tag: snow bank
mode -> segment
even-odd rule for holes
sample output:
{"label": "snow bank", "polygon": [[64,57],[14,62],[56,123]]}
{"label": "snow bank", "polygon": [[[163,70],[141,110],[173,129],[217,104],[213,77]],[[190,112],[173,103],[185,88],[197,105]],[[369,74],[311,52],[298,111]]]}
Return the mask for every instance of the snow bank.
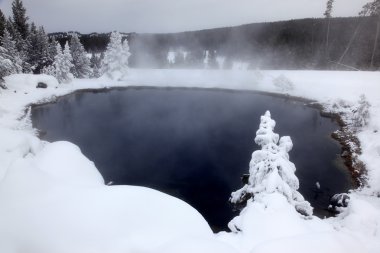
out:
{"label": "snow bank", "polygon": [[239,216],[235,218],[234,223],[240,227],[240,232],[236,233],[219,233],[218,238],[222,241],[228,242],[240,250],[240,252],[263,253],[281,252],[285,253],[304,252],[321,252],[348,253],[367,252],[365,248],[358,239],[348,234],[335,231],[331,225],[316,217],[309,219],[302,219],[295,209],[291,206],[283,195],[278,193],[273,193],[249,202],[247,206]]}
{"label": "snow bank", "polygon": [[24,157],[30,154],[35,154],[41,147],[41,143],[37,138],[32,135],[20,130],[16,130],[0,127],[0,183],[3,178],[7,172],[9,168],[13,162],[21,157]]}
{"label": "snow bank", "polygon": [[11,89],[20,90],[24,90],[26,85],[26,87],[31,87],[35,88],[39,82],[42,82],[46,84],[50,87],[58,87],[59,83],[58,83],[57,79],[52,76],[42,74],[40,75],[20,74],[16,74],[18,75],[12,75],[5,78],[7,84],[9,84],[8,88]]}
{"label": "snow bank", "polygon": [[[130,69],[127,77],[119,82],[105,78],[96,80],[76,80],[69,84],[60,84],[52,77],[41,75],[13,75],[5,79],[8,89],[0,91],[0,252],[8,253],[25,252],[51,253],[122,252],[276,252],[364,252],[377,253],[380,249],[380,197],[380,72],[293,71],[189,70],[142,70]],[[91,162],[83,156],[78,148],[65,142],[48,144],[39,140],[30,124],[29,113],[25,118],[25,110],[29,104],[53,100],[55,96],[63,95],[81,89],[140,85],[162,87],[187,87],[255,90],[282,93],[317,100],[328,108],[340,99],[353,104],[357,102],[361,94],[365,94],[371,105],[369,122],[358,134],[363,153],[360,158],[366,165],[368,172],[368,186],[350,193],[350,204],[339,217],[323,220],[314,217],[308,221],[302,218],[281,194],[274,193],[264,201],[258,198],[255,202],[249,202],[248,208],[235,220],[243,233],[220,233],[215,238],[206,222],[198,212],[182,201],[147,188],[126,186],[105,186],[101,177]],[[292,84],[292,89],[280,89],[272,81],[282,79]],[[45,89],[35,89],[40,80],[49,86]]]}
{"label": "snow bank", "polygon": [[223,242],[219,242],[215,240],[212,241],[203,239],[195,238],[184,238],[177,240],[161,247],[151,253],[236,253],[239,252],[228,244]]}
{"label": "snow bank", "polygon": [[67,183],[71,184],[95,186],[98,185],[104,185],[104,181],[101,175],[96,168],[93,162],[89,161],[81,152],[79,148],[73,144],[68,142],[56,142],[47,145],[35,156],[34,160],[35,166],[39,168],[42,171],[47,173],[56,180],[61,180]]}
{"label": "snow bank", "polygon": [[[45,146],[37,155],[28,155],[24,158],[18,158],[12,163],[0,184],[0,197],[1,201],[0,218],[0,252],[53,252],[59,253],[92,252],[142,252],[152,250],[164,244],[169,244],[177,238],[197,237],[212,244],[214,240],[211,229],[201,215],[194,209],[184,202],[175,198],[148,188],[127,186],[104,186],[102,178],[92,163],[83,156],[78,147],[66,142],[56,142]],[[13,251],[8,250],[13,247]]]}

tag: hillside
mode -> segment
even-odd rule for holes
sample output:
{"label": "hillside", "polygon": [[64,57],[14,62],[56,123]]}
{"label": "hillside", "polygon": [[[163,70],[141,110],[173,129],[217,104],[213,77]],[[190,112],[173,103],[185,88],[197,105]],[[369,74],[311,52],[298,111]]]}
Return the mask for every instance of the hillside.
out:
{"label": "hillside", "polygon": [[[229,68],[236,62],[242,62],[249,63],[250,68],[273,69],[351,69],[355,68],[365,70],[369,69],[370,61],[373,45],[376,26],[376,19],[369,18],[350,17],[352,18],[332,18],[330,25],[330,35],[328,53],[326,49],[326,35],[327,23],[325,19],[305,19],[266,23],[256,23],[239,26],[178,33],[162,34],[127,34],[132,53],[131,65],[135,67],[154,67],[158,68],[169,67],[202,67],[205,55],[205,50],[209,50],[209,68],[217,67],[216,57],[225,57],[224,67]],[[104,50],[109,40],[109,34],[92,34],[81,34],[81,40],[88,52],[100,52]],[[173,51],[177,55],[176,64],[168,65],[167,56],[169,51]],[[69,37],[71,33],[53,33],[55,37],[63,43]],[[374,67],[380,68],[380,47],[376,54]],[[348,47],[346,54],[342,57]],[[341,65],[336,63],[340,61]]]}

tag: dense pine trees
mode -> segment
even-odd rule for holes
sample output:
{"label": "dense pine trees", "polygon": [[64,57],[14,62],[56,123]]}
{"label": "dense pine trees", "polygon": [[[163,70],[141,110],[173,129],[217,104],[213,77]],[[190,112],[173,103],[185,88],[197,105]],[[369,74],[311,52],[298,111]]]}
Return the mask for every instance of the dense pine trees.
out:
{"label": "dense pine trees", "polygon": [[29,19],[26,14],[26,10],[21,0],[14,0],[12,4],[12,11],[13,15],[12,20],[12,25],[14,29],[14,32],[20,33],[19,34],[23,40],[26,40],[28,36],[29,32],[29,28],[28,19]]}
{"label": "dense pine trees", "polygon": [[20,53],[18,51],[16,46],[16,42],[15,42],[10,34],[6,29],[2,38],[2,46],[4,50],[5,58],[9,60],[11,63],[13,67],[10,71],[12,73],[21,73],[22,71],[22,66],[23,64]]}
{"label": "dense pine trees", "polygon": [[1,39],[2,43],[2,46],[0,46],[0,88],[6,88],[4,84],[3,83],[3,77],[4,77],[11,74],[20,73],[22,70],[22,62],[16,49],[16,47],[15,43],[7,30],[5,30],[3,35]]}
{"label": "dense pine trees", "polygon": [[3,64],[0,76],[1,80],[5,75],[10,74],[23,72],[26,73],[40,73],[41,69],[48,64],[49,54],[48,56],[49,39],[42,27],[38,28],[33,24],[28,23],[28,17],[26,13],[26,10],[21,0],[14,0],[12,4],[12,15],[7,20],[4,15],[0,10],[0,27],[2,60],[6,59],[8,64]]}
{"label": "dense pine trees", "polygon": [[28,56],[27,60],[31,67],[34,73],[40,73],[42,69],[48,65],[50,61],[49,48],[49,39],[45,32],[43,27],[36,28],[36,26],[32,23],[29,35],[27,39],[28,46],[28,50],[27,54]]}
{"label": "dense pine trees", "polygon": [[[128,68],[128,59],[130,55],[128,41],[123,39],[119,32],[112,33],[106,53],[101,55],[92,54],[91,60],[87,55],[78,35],[75,33],[71,34],[63,49],[61,44],[55,40],[54,35],[50,40],[42,26],[38,27],[33,23],[29,23],[29,19],[27,15],[26,10],[21,0],[14,0],[12,3],[12,15],[7,19],[4,14],[0,11],[0,85],[2,84],[4,76],[17,73],[33,73],[37,74],[42,73],[55,76],[60,83],[65,83],[69,82],[74,78],[97,78],[105,74],[112,78],[121,78],[125,75]],[[4,84],[0,87],[5,88]]]}
{"label": "dense pine trees", "polygon": [[[29,19],[27,15],[26,10],[21,0],[14,0],[12,3],[12,15],[7,19],[0,9],[0,85],[5,89],[5,85],[1,85],[4,76],[16,73],[33,73],[37,74],[42,73],[53,75],[61,82],[68,82],[74,77],[78,78],[99,77],[103,74],[101,71],[101,60],[99,56],[94,55],[92,61],[87,57],[86,52],[77,34],[71,34],[70,45],[67,42],[63,50],[61,44],[57,42],[54,37],[49,38],[42,26],[38,27],[33,23],[29,23]],[[124,44],[123,47],[128,47],[128,44]],[[125,62],[128,62],[128,55]]]}

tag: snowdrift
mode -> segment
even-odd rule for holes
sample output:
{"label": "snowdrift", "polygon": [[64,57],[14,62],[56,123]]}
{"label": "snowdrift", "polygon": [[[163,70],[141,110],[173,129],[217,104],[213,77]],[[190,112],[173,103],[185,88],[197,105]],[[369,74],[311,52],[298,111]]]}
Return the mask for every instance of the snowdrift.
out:
{"label": "snowdrift", "polygon": [[118,252],[149,251],[161,245],[170,243],[176,238],[200,238],[211,243],[213,239],[213,234],[207,223],[199,213],[183,201],[151,189],[141,187],[125,186],[105,186],[101,176],[93,164],[82,155],[78,147],[68,142],[56,142],[51,144],[47,144],[34,156],[29,156],[15,160],[11,165],[0,184],[0,197],[1,201],[0,218],[0,252],[7,252],[72,252]]}

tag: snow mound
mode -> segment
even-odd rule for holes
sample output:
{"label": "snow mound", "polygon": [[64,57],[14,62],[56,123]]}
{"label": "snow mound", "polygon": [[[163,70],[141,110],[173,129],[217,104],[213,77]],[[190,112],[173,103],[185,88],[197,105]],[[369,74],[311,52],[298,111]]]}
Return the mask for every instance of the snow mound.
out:
{"label": "snow mound", "polygon": [[56,143],[47,144],[43,150],[34,158],[35,164],[40,170],[47,173],[55,179],[64,181],[67,183],[81,185],[104,185],[104,180],[98,171],[93,162],[89,161],[85,156],[83,156],[79,148],[75,145],[69,142],[54,142]]}
{"label": "snow mound", "polygon": [[357,245],[358,244],[352,242],[353,237],[347,236],[343,236],[337,233],[332,232],[330,233],[320,233],[300,235],[295,237],[285,238],[281,239],[255,247],[250,253],[271,253],[275,252],[290,253],[300,252],[317,253],[323,252],[340,253],[350,253],[367,252]]}
{"label": "snow mound", "polygon": [[225,243],[214,240],[209,240],[198,238],[183,238],[170,243],[159,248],[151,253],[237,253],[238,251],[229,245]]}
{"label": "snow mound", "polygon": [[194,209],[183,201],[157,191],[143,187],[123,186],[106,186],[102,184],[102,179],[93,164],[82,155],[77,147],[66,142],[58,142],[47,145],[34,156],[30,155],[12,162],[0,185],[0,197],[1,201],[0,218],[0,252],[12,253],[17,252],[52,252],[56,253],[111,252],[147,252],[168,243],[173,242],[178,238],[200,237],[206,240],[215,240],[209,226],[202,216]]}
{"label": "snow mound", "polygon": [[[336,229],[349,233],[355,230],[355,235],[361,239],[361,241],[366,243],[367,248],[371,249],[370,253],[371,252],[379,252],[380,246],[380,211],[379,213],[380,205],[380,198],[374,198],[370,196],[366,196],[359,192],[355,192],[350,194],[350,200],[347,208],[343,208],[343,212],[336,218],[329,219]],[[356,251],[359,252],[364,252],[362,251]]]}
{"label": "snow mound", "polygon": [[311,219],[301,219],[300,216],[283,195],[279,193],[274,193],[265,195],[256,196],[254,201],[249,201],[247,206],[238,217],[234,218],[233,224],[240,229],[234,233],[229,233],[223,232],[218,234],[218,239],[222,241],[227,242],[239,249],[239,252],[264,253],[283,252],[281,253],[322,252],[347,253],[367,252],[365,248],[358,239],[352,236],[348,233],[340,233],[334,230],[332,226],[320,219],[315,217]]}
{"label": "snow mound", "polygon": [[0,159],[1,163],[0,170],[0,182],[7,172],[9,167],[11,166],[12,162],[20,157],[25,157],[29,154],[36,153],[41,148],[41,144],[39,139],[22,131],[18,130],[13,130],[2,127],[0,127]]}
{"label": "snow mound", "polygon": [[38,75],[24,74],[16,74],[18,75],[14,75],[8,76],[4,78],[8,88],[17,89],[17,90],[21,90],[25,89],[25,85],[27,87],[36,87],[39,82],[40,82],[44,83],[48,85],[48,87],[57,87],[59,84],[56,78],[52,76],[43,74]]}

